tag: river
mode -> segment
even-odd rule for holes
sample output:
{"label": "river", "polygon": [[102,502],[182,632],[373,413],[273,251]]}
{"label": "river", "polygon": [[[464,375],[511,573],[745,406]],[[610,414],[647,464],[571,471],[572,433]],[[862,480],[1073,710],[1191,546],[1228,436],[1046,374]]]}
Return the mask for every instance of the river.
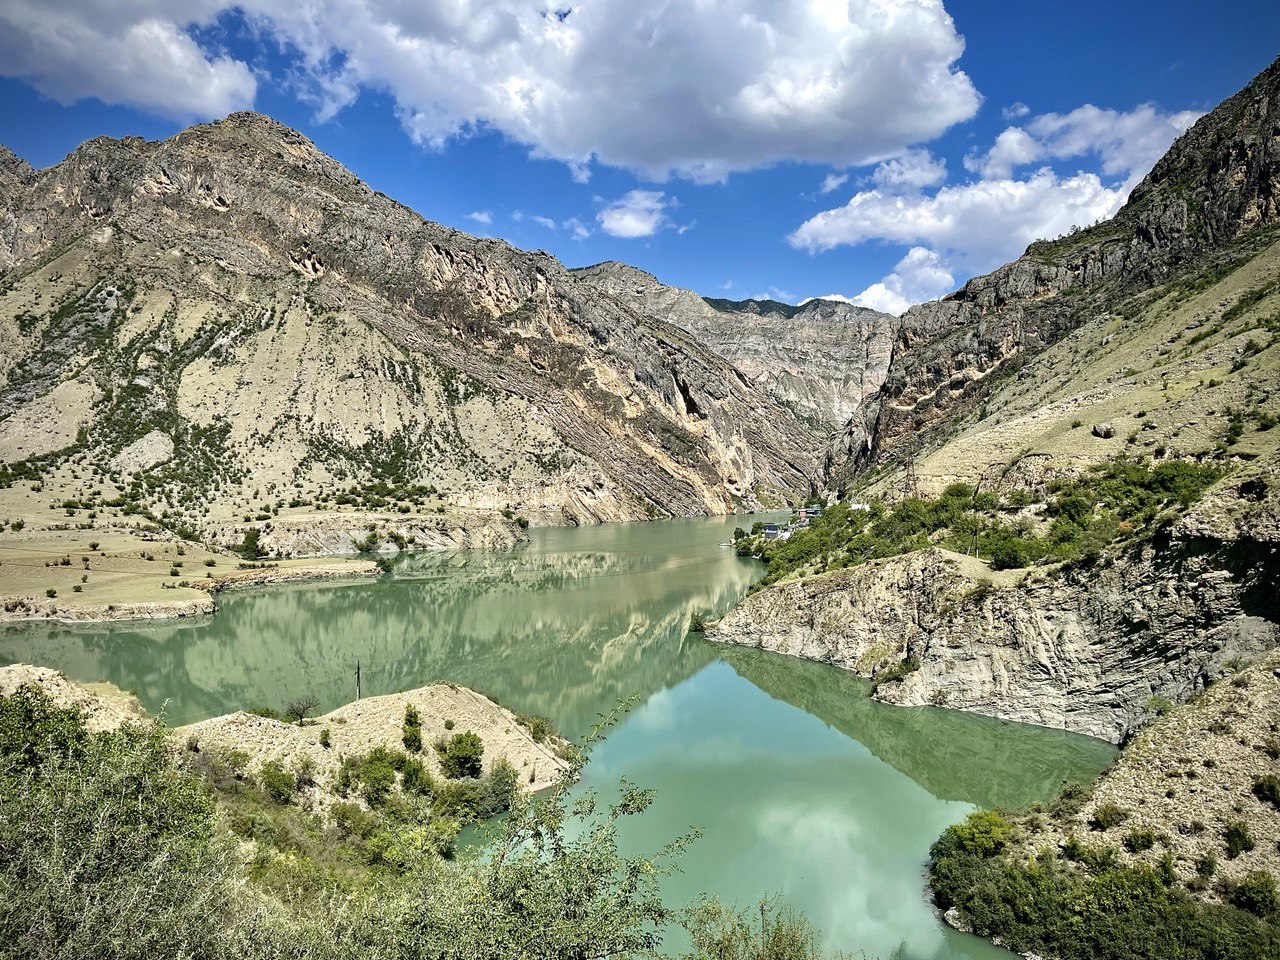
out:
{"label": "river", "polygon": [[626,846],[650,852],[695,826],[703,831],[665,887],[670,902],[682,905],[704,891],[743,906],[777,895],[813,920],[827,946],[887,959],[897,949],[905,960],[984,960],[1012,955],[941,924],[924,897],[923,866],[930,843],[944,828],[978,807],[1014,806],[1051,798],[1064,780],[1092,780],[1108,764],[1114,749],[1089,738],[934,708],[895,708],[870,701],[866,684],[835,668],[705,641],[686,632],[692,615],[719,616],[744,595],[761,568],[719,546],[744,517],[531,531],[531,543],[510,551],[405,556],[378,582],[320,583],[224,594],[213,618],[89,625],[25,624],[0,628],[0,662],[28,662],[54,667],[76,680],[106,679],[137,693],[143,705],[175,726],[245,707],[279,706],[292,697],[313,693],[327,710],[353,698],[357,658],[365,696],[449,679],[494,695],[512,709],[550,716],[571,737],[587,732],[599,714],[634,696],[637,705],[594,751],[584,784],[608,792],[621,776],[658,792],[652,809],[626,827]]}

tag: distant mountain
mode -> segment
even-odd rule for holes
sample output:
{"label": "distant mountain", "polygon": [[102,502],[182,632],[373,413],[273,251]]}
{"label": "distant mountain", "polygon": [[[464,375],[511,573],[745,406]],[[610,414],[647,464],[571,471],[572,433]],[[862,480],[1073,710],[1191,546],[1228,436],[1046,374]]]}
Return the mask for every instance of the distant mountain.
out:
{"label": "distant mountain", "polygon": [[799,307],[770,300],[734,301],[701,297],[692,291],[666,286],[644,271],[613,261],[575,271],[581,278],[618,301],[632,303],[689,332],[721,356],[732,362],[751,382],[810,423],[815,431],[825,435],[842,427],[881,386],[900,321],[895,316],[837,301],[813,300]]}
{"label": "distant mountain", "polygon": [[368,504],[429,510],[435,502],[522,513],[537,522],[582,522],[724,512],[804,497],[814,484],[822,442],[813,425],[646,301],[614,295],[551,258],[439,226],[372,190],[297,132],[261,115],[243,113],[185,130],[165,141],[94,139],[50,169],[39,171],[0,149],[0,465],[0,478],[43,479],[48,493],[104,513],[142,512],[170,526],[235,540],[238,528],[266,514]]}

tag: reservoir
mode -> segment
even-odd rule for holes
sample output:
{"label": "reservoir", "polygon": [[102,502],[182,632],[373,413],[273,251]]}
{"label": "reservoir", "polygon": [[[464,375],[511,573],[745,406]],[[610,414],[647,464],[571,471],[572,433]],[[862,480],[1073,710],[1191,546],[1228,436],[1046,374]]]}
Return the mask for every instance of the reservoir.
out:
{"label": "reservoir", "polygon": [[325,711],[354,698],[356,661],[366,697],[448,679],[488,693],[513,710],[549,716],[571,738],[586,733],[599,715],[632,698],[631,712],[596,746],[584,780],[608,796],[620,777],[657,792],[651,810],[627,824],[623,841],[637,852],[653,850],[696,827],[703,832],[665,885],[670,905],[685,905],[704,892],[745,907],[775,896],[807,915],[831,948],[908,960],[985,960],[1013,955],[942,925],[925,897],[923,868],[930,844],[943,829],[979,807],[1018,806],[1052,798],[1065,780],[1090,781],[1111,761],[1113,747],[1080,736],[930,707],[900,708],[872,702],[867,684],[833,667],[705,641],[687,631],[694,614],[714,619],[742,598],[763,568],[719,546],[746,517],[532,530],[530,543],[509,551],[407,555],[379,581],[304,584],[222,594],[215,617],[89,625],[25,624],[0,627],[0,662],[27,662],[58,668],[77,681],[109,680],[137,694],[145,707],[175,725],[314,693]]}

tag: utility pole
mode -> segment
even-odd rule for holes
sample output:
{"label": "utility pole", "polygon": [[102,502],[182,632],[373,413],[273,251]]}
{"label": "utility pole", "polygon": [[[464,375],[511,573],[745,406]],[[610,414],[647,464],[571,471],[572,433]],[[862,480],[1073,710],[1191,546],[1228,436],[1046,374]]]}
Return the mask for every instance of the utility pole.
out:
{"label": "utility pole", "polygon": [[361,667],[359,658],[357,657],[355,671],[355,681],[356,701],[361,700]]}
{"label": "utility pole", "polygon": [[904,491],[906,498],[919,498],[919,485],[916,470],[916,452],[917,442],[913,440],[907,448],[904,466]]}

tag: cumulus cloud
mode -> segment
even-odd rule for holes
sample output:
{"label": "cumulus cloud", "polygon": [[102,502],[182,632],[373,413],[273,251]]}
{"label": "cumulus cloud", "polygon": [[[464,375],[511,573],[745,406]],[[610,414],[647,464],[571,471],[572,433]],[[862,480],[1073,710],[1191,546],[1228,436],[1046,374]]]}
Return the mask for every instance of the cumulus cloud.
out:
{"label": "cumulus cloud", "polygon": [[651,236],[670,223],[667,211],[673,204],[662,191],[633,189],[622,197],[613,201],[600,210],[596,217],[603,231],[613,236],[623,238],[637,238]]}
{"label": "cumulus cloud", "polygon": [[813,300],[834,300],[893,314],[900,315],[914,304],[937,298],[953,289],[955,281],[951,271],[934,251],[921,247],[913,247],[898,263],[890,274],[854,296],[833,293],[800,301],[802,305]]}
{"label": "cumulus cloud", "polygon": [[901,195],[876,189],[859,192],[845,206],[821,212],[803,223],[789,238],[793,246],[812,251],[827,250],[843,244],[855,244],[869,240],[887,240],[903,244],[922,245],[959,256],[967,269],[976,271],[993,267],[1022,251],[1032,240],[1065,232],[1073,226],[1092,223],[1115,212],[1125,196],[1121,188],[1105,186],[1097,175],[1089,173],[1062,178],[1046,167],[1024,180],[1004,179],[945,186],[933,194]]}
{"label": "cumulus cloud", "polygon": [[1031,111],[1027,105],[1021,102],[1016,102],[1001,109],[1002,116],[1004,120],[1018,119],[1029,115]]}
{"label": "cumulus cloud", "polygon": [[253,99],[254,80],[245,64],[205,53],[179,25],[207,21],[234,9],[262,36],[291,50],[321,117],[331,116],[369,89],[390,93],[404,128],[421,143],[437,146],[482,129],[495,130],[540,156],[567,162],[575,179],[586,180],[592,161],[631,169],[657,181],[672,175],[717,182],[732,172],[792,160],[844,166],[869,164],[932,138],[976,113],[980,98],[968,76],[955,66],[964,44],[941,0],[819,0],[644,4],[614,0],[559,7],[544,0],[310,0],[65,0],[58,4],[17,0],[4,5],[0,71],[25,76],[59,97],[93,96],[167,112],[223,112]]}
{"label": "cumulus cloud", "polygon": [[912,247],[889,275],[850,299],[852,303],[900,316],[910,305],[938,298],[955,287],[955,277],[936,252],[923,247]]}
{"label": "cumulus cloud", "polygon": [[843,174],[829,173],[823,180],[819,189],[820,193],[825,194],[832,192],[846,183],[849,179],[849,174]]}
{"label": "cumulus cloud", "polygon": [[[846,205],[818,213],[801,224],[788,238],[793,246],[814,252],[870,241],[887,241],[912,248],[892,273],[849,300],[892,312],[901,312],[907,305],[944,293],[954,285],[954,273],[978,274],[1016,257],[1034,240],[1058,236],[1077,226],[1085,226],[1114,215],[1134,187],[1174,139],[1198,117],[1194,112],[1167,113],[1149,104],[1124,113],[1088,105],[1064,114],[1044,114],[1003,130],[987,150],[965,157],[964,166],[977,178],[964,183],[942,185],[947,172],[926,150],[916,150],[880,164]],[[1049,162],[1075,159],[1089,161],[1097,170],[1060,175]]]}
{"label": "cumulus cloud", "polygon": [[66,105],[91,96],[107,103],[138,107],[175,120],[209,119],[252,105],[258,82],[247,64],[225,55],[213,55],[201,48],[189,31],[193,25],[210,24],[224,4],[216,0],[196,0],[180,3],[164,0],[129,0],[125,3],[97,0],[52,4],[42,0],[9,0],[0,7],[0,75],[22,78],[42,93]]}
{"label": "cumulus cloud", "polygon": [[482,211],[476,211],[466,214],[467,218],[479,223],[487,225],[492,223],[492,213],[487,210]]}
{"label": "cumulus cloud", "polygon": [[946,164],[942,158],[936,158],[927,149],[915,149],[881,163],[876,167],[871,176],[872,182],[882,189],[893,192],[913,192],[929,187],[941,185],[947,178]]}
{"label": "cumulus cloud", "polygon": [[1087,104],[1065,114],[1050,113],[1036,117],[1022,127],[1011,127],[1002,132],[988,151],[965,159],[966,168],[988,178],[1007,178],[1017,166],[1049,160],[1096,156],[1104,175],[1125,178],[1130,188],[1140,180],[1176,137],[1188,128],[1200,115],[1192,110],[1168,113],[1150,104],[1140,106],[1130,111],[1116,111]]}

